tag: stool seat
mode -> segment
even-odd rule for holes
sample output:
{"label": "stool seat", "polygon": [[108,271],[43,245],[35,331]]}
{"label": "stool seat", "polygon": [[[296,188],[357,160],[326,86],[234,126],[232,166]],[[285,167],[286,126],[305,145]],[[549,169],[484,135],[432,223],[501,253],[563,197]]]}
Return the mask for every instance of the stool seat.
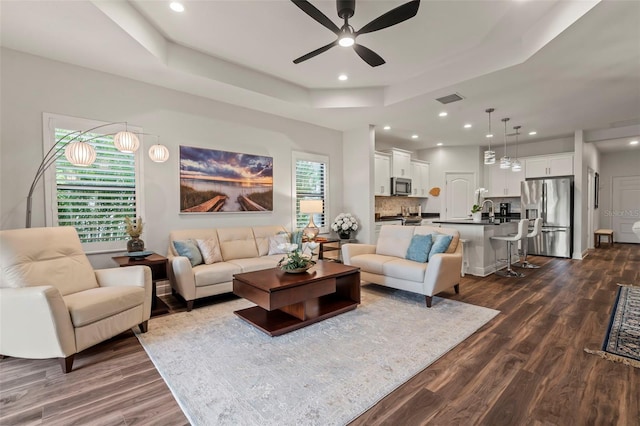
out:
{"label": "stool seat", "polygon": [[601,243],[601,237],[606,236],[609,244],[613,247],[614,241],[614,231],[611,229],[599,229],[594,232],[594,247],[600,247]]}
{"label": "stool seat", "polygon": [[489,238],[492,240],[496,240],[503,241],[507,242],[507,266],[506,271],[496,270],[495,274],[500,276],[507,277],[524,277],[524,274],[513,270],[511,266],[512,266],[512,244],[519,241],[526,236],[526,229],[528,229],[528,219],[521,219],[518,224],[518,230],[517,234],[513,235],[501,236],[493,236]]}

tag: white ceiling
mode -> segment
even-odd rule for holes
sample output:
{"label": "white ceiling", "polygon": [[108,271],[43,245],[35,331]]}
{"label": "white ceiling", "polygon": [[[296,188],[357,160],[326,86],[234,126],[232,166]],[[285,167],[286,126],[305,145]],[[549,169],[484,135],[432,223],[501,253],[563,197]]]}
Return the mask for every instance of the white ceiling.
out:
{"label": "white ceiling", "polygon": [[[346,130],[365,125],[392,125],[391,131],[377,131],[377,138],[409,140],[416,149],[431,147],[440,141],[447,145],[480,145],[486,143],[487,107],[497,108],[492,120],[495,133],[502,135],[501,117],[511,117],[510,126],[521,125],[524,133],[536,129],[538,140],[571,135],[577,129],[604,129],[622,126],[640,127],[640,1],[607,0],[528,0],[422,1],[417,16],[393,27],[358,37],[358,42],[380,54],[388,63],[376,68],[369,67],[349,48],[336,47],[296,66],[291,60],[333,41],[335,36],[288,0],[183,1],[187,10],[180,14],[170,11],[167,1],[1,1],[0,42],[5,47],[119,75],[335,129]],[[349,22],[356,29],[405,1],[358,0],[354,17]],[[334,1],[311,0],[313,4],[340,27]],[[466,99],[444,106],[434,99],[455,92]],[[346,83],[336,80],[339,73],[350,75]],[[445,109],[449,114],[445,119],[437,116]],[[465,123],[473,124],[472,129],[462,129]],[[420,135],[416,141],[409,138],[413,133]],[[598,149],[608,141],[599,141]]]}

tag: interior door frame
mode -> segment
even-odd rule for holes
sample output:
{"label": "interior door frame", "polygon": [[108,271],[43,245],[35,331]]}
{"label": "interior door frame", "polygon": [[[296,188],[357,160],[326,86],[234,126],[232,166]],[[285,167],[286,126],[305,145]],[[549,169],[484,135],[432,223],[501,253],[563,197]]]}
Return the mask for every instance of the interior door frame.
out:
{"label": "interior door frame", "polygon": [[[449,177],[452,175],[469,175],[474,188],[478,187],[477,175],[475,171],[444,171],[444,177],[445,187],[443,203],[441,206],[441,211],[440,213],[441,219],[449,219],[449,215],[447,210],[449,193],[448,187],[449,183]],[[469,201],[473,204],[473,192]],[[469,214],[471,213],[469,210]]]}

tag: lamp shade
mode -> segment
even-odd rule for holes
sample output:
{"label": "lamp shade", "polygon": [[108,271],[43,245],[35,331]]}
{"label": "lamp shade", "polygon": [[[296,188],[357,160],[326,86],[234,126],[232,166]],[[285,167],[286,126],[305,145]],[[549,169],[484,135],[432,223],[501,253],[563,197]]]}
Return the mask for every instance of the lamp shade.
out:
{"label": "lamp shade", "polygon": [[152,146],[149,150],[149,156],[152,161],[160,163],[167,161],[169,157],[169,153],[168,148],[163,145],[157,144]]}
{"label": "lamp shade", "polygon": [[139,147],[140,143],[138,137],[134,133],[127,131],[122,131],[117,133],[114,137],[114,144],[116,148],[120,151],[124,153],[132,153],[136,151]]}
{"label": "lamp shade", "polygon": [[300,200],[300,213],[323,213],[323,200]]}
{"label": "lamp shade", "polygon": [[95,162],[96,158],[96,152],[94,148],[89,144],[85,142],[81,141],[75,141],[68,144],[65,148],[65,156],[72,165],[79,166],[89,166]]}

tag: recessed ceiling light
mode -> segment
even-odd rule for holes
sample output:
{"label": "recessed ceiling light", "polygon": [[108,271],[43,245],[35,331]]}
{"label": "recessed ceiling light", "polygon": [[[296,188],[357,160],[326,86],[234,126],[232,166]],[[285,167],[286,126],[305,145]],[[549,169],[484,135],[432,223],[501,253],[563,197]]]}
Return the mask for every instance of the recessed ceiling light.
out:
{"label": "recessed ceiling light", "polygon": [[471,128],[472,126],[473,125],[468,123],[464,125],[464,128]]}
{"label": "recessed ceiling light", "polygon": [[418,137],[418,135],[416,134],[414,134],[410,137],[413,139],[417,139]]}
{"label": "recessed ceiling light", "polygon": [[173,2],[171,2],[170,5],[169,5],[172,10],[176,12],[183,12],[185,9],[183,4],[179,2],[175,1]]}
{"label": "recessed ceiling light", "polygon": [[387,125],[382,128],[385,130],[390,130],[391,128],[391,126]]}
{"label": "recessed ceiling light", "polygon": [[345,74],[340,74],[338,77],[338,78],[340,81],[344,81],[348,80],[348,76]]}
{"label": "recessed ceiling light", "polygon": [[486,138],[493,138],[494,135],[492,134],[486,134]]}
{"label": "recessed ceiling light", "polygon": [[537,133],[536,131],[535,131],[531,131],[527,134],[531,136],[538,134]]}
{"label": "recessed ceiling light", "polygon": [[439,142],[435,145],[440,146],[444,145],[443,144],[442,142]]}
{"label": "recessed ceiling light", "polygon": [[440,112],[439,115],[439,117],[445,117],[449,114],[448,113],[443,111],[444,112]]}
{"label": "recessed ceiling light", "polygon": [[628,143],[631,145],[636,145],[640,142],[637,140],[633,140]]}

